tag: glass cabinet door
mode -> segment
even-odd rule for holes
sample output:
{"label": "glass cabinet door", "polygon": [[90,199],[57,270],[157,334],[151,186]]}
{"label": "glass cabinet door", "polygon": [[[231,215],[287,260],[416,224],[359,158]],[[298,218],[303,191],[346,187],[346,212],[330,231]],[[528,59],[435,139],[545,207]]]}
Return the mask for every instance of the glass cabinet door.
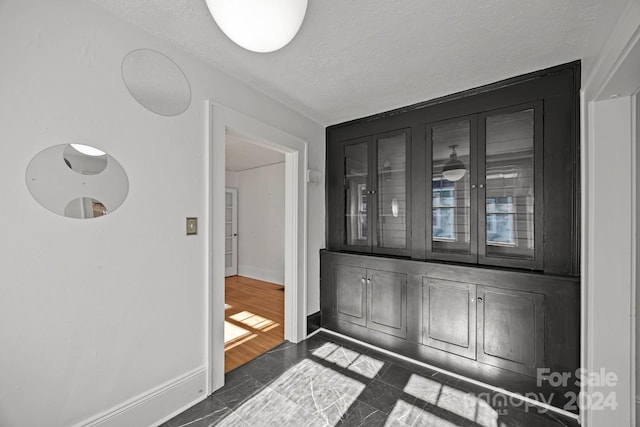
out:
{"label": "glass cabinet door", "polygon": [[536,122],[536,108],[512,109],[503,112],[484,116],[484,131],[482,184],[479,199],[485,202],[480,211],[481,217],[480,232],[482,245],[479,252],[480,257],[508,258],[532,261],[536,254],[536,233],[540,234],[540,230],[536,230],[536,212],[543,200],[538,200],[535,193],[542,186],[536,183],[535,169],[541,170],[541,164],[536,164],[536,148],[541,149],[540,144],[536,144]]}
{"label": "glass cabinet door", "polygon": [[[472,210],[472,206],[475,202],[475,195],[471,193],[474,168],[472,161],[472,150],[474,146],[475,124],[475,118],[448,120],[427,126],[427,137],[430,141],[431,153],[431,231],[430,235],[431,251],[437,258],[450,259],[460,259],[458,255],[470,255],[475,254],[473,232],[475,220]],[[452,257],[438,256],[437,253],[446,254],[457,254]]]}
{"label": "glass cabinet door", "polygon": [[407,155],[408,135],[406,131],[401,131],[376,137],[377,188],[375,192],[377,210],[376,215],[376,249],[388,249],[405,250],[407,246]]}
{"label": "glass cabinet door", "polygon": [[369,143],[368,139],[363,141],[345,145],[343,153],[344,171],[344,244],[348,246],[369,246],[369,227],[368,210],[369,188],[368,179]]}

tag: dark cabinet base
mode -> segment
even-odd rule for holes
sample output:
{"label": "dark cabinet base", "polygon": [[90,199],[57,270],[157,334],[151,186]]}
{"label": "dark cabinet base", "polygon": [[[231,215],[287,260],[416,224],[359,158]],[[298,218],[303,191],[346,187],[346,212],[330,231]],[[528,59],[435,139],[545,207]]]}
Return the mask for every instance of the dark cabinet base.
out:
{"label": "dark cabinet base", "polygon": [[433,279],[425,277],[422,284],[422,344],[451,353],[474,359],[476,354],[476,285],[448,280]]}
{"label": "dark cabinet base", "polygon": [[579,366],[579,280],[527,273],[322,251],[321,256],[321,300],[322,324],[324,328],[464,376],[514,392],[538,397],[562,409],[570,400],[571,394],[580,391],[574,384],[554,388],[543,382],[540,387],[537,383],[537,375],[544,368],[550,372],[573,373]]}

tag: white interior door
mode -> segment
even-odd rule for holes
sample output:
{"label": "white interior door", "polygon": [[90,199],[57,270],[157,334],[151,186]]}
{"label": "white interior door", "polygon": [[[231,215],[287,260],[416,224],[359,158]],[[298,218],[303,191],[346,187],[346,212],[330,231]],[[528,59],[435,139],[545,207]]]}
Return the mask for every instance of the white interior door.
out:
{"label": "white interior door", "polygon": [[225,191],[225,277],[236,275],[238,271],[237,256],[237,189],[233,188],[226,188]]}

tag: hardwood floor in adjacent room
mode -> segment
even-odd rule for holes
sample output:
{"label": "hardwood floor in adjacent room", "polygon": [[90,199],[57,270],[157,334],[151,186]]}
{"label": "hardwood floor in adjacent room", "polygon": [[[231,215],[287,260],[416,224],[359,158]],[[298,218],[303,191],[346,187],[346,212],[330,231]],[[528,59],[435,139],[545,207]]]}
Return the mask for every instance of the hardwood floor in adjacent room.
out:
{"label": "hardwood floor in adjacent room", "polygon": [[284,286],[240,276],[233,276],[225,278],[225,373],[252,360],[256,357],[275,347],[284,341]]}

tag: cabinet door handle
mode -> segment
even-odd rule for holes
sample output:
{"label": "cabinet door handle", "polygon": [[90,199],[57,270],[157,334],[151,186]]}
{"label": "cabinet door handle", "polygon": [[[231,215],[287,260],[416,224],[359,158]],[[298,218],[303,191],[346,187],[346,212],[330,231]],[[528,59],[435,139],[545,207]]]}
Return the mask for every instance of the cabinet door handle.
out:
{"label": "cabinet door handle", "polygon": [[478,302],[482,302],[483,301],[482,297],[479,297],[477,298]]}
{"label": "cabinet door handle", "polygon": [[477,188],[476,187],[476,184],[472,184],[471,187],[473,189]]}
{"label": "cabinet door handle", "polygon": [[361,278],[361,283],[364,284],[366,283],[366,279],[365,278]]}
{"label": "cabinet door handle", "polygon": [[367,279],[367,283],[370,284],[371,283],[371,279]]}
{"label": "cabinet door handle", "polygon": [[479,188],[480,186],[480,188],[484,188],[484,184],[480,184]]}
{"label": "cabinet door handle", "polygon": [[474,303],[475,302],[475,298],[473,297],[471,297],[470,300],[471,303]]}

